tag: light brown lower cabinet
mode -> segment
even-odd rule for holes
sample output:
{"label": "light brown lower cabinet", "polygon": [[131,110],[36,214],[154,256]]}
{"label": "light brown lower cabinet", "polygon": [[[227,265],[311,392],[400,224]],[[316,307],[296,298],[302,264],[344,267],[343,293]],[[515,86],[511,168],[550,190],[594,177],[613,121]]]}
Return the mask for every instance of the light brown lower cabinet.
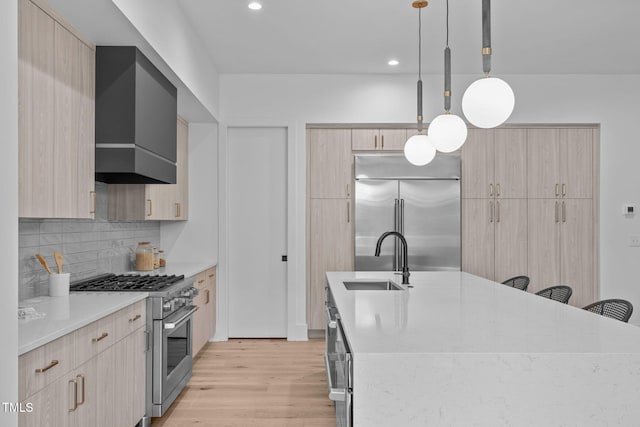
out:
{"label": "light brown lower cabinet", "polygon": [[[94,331],[96,325],[108,327],[110,322],[112,327],[122,316],[120,312],[131,309],[126,308],[19,357],[20,388],[19,393],[23,408],[31,407],[32,411],[19,413],[19,427],[83,427],[87,426],[106,427],[120,426],[133,427],[145,415],[146,360],[147,342],[146,327],[142,324],[120,340],[101,350],[82,363],[76,347],[85,345],[75,341],[84,336],[84,328]],[[44,382],[29,378],[47,378]],[[136,307],[145,307],[143,302]]]}
{"label": "light brown lower cabinet", "polygon": [[194,324],[192,344],[192,353],[195,358],[198,353],[215,333],[216,315],[216,268],[214,267],[197,274],[195,286],[200,293],[194,299],[194,304],[200,308],[194,314]]}
{"label": "light brown lower cabinet", "polygon": [[570,286],[573,291],[570,301],[571,305],[582,307],[598,299],[595,271],[594,215],[592,199],[529,199],[529,205],[531,221],[529,229],[528,252],[529,275],[531,279],[530,289],[531,293],[556,284],[564,284]]}
{"label": "light brown lower cabinet", "polygon": [[527,269],[527,199],[463,199],[462,206],[462,234],[463,238],[462,257],[462,270],[482,277],[501,282],[511,277],[519,275],[526,275]]}
{"label": "light brown lower cabinet", "polygon": [[310,214],[309,239],[310,243],[309,254],[309,268],[310,272],[308,294],[308,329],[315,330],[323,329],[325,324],[325,313],[324,308],[325,294],[324,290],[326,281],[325,276],[326,271],[349,271],[354,269],[353,254],[354,231],[353,224],[353,208],[351,199],[311,199],[309,204]]}

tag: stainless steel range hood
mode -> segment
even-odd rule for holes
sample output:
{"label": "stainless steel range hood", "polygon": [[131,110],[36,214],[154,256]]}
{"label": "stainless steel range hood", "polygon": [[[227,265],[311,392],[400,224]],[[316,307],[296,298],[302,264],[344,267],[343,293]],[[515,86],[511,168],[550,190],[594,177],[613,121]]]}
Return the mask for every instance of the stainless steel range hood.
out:
{"label": "stainless steel range hood", "polygon": [[134,46],[97,46],[96,51],[96,180],[101,182],[125,184],[159,183],[174,184],[176,180],[176,150],[177,88]]}

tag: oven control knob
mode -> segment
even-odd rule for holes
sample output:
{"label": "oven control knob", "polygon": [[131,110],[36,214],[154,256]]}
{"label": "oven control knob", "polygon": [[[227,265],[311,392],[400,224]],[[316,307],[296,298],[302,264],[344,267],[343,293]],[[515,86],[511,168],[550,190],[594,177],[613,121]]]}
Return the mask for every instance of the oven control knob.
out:
{"label": "oven control knob", "polygon": [[185,305],[187,300],[186,298],[179,297],[181,298],[175,298],[175,302],[177,307],[181,307]]}
{"label": "oven control knob", "polygon": [[173,311],[175,308],[175,300],[169,300],[163,304],[163,311]]}
{"label": "oven control knob", "polygon": [[196,296],[199,295],[199,290],[197,288],[193,287],[191,289],[192,296]]}
{"label": "oven control knob", "polygon": [[181,292],[181,296],[185,298],[192,298],[193,294],[193,293],[192,289],[186,289]]}

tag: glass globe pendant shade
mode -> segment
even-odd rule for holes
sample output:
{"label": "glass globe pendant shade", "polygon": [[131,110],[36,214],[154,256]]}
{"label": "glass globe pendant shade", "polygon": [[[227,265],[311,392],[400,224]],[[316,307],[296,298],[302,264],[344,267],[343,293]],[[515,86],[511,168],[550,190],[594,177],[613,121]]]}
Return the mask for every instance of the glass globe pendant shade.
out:
{"label": "glass globe pendant shade", "polygon": [[431,142],[438,152],[448,153],[452,152],[460,148],[466,140],[467,136],[467,127],[463,120],[457,115],[448,113],[437,116],[430,124],[428,128],[428,135]]}
{"label": "glass globe pendant shade", "polygon": [[436,150],[427,135],[422,134],[418,134],[409,138],[405,144],[404,151],[405,156],[410,163],[417,166],[422,166],[431,162],[436,154]]}
{"label": "glass globe pendant shade", "polygon": [[510,86],[501,79],[493,77],[486,77],[477,80],[468,87],[463,96],[462,101],[462,108],[465,116],[470,123],[480,128],[492,128],[500,125],[506,121],[512,113],[515,103],[514,93]]}

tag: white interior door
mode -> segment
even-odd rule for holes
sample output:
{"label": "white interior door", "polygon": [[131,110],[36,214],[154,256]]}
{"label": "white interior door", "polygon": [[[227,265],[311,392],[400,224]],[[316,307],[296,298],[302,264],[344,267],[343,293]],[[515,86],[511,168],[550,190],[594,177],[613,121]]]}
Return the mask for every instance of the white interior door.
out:
{"label": "white interior door", "polygon": [[287,237],[286,232],[287,214],[287,133],[285,128],[228,128],[229,172],[229,228],[228,232],[229,252],[228,265],[229,303],[229,337],[287,337],[287,289],[286,262],[282,262],[282,256],[287,254]]}

